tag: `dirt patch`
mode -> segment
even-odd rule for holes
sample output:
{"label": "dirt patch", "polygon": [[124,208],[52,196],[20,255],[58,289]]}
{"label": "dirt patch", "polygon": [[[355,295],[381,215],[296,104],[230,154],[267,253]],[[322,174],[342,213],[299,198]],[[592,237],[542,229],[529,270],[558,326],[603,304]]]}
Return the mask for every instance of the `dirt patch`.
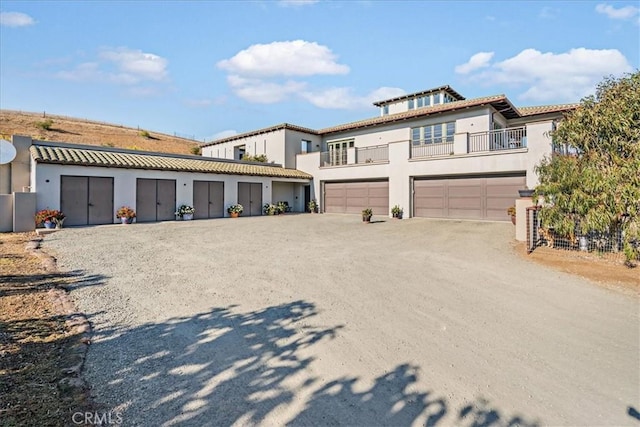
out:
{"label": "dirt patch", "polygon": [[526,245],[522,242],[514,243],[514,248],[518,254],[527,260],[591,280],[607,288],[620,290],[626,293],[633,293],[640,296],[640,267],[630,268],[624,265],[623,257],[613,260],[596,254],[574,251],[561,250],[545,247],[536,248],[532,253],[527,254]]}
{"label": "dirt patch", "polygon": [[[183,154],[192,154],[199,144],[194,141],[155,132],[145,132],[139,129],[131,128],[113,124],[102,123],[47,114],[45,118],[40,114],[0,110],[0,137],[10,140],[12,135],[22,135],[41,140],[72,143],[139,150]],[[52,120],[51,126],[47,131],[37,125],[48,119]]]}
{"label": "dirt patch", "polygon": [[24,250],[27,243],[36,237],[34,233],[0,234],[0,420],[3,425],[25,425],[56,426],[68,424],[70,413],[78,411],[92,410],[93,406],[86,398],[87,394],[79,377],[82,361],[81,349],[83,336],[68,315],[68,308],[64,304],[64,291],[58,288],[72,280],[64,275],[45,269],[40,258],[31,251]]}

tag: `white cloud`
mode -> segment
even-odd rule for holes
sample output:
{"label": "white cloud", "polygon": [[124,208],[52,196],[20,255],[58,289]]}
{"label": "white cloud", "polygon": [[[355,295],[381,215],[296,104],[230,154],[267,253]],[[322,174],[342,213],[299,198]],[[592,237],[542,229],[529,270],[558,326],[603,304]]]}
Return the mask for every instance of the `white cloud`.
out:
{"label": "white cloud", "polygon": [[526,49],[514,56],[502,61],[490,64],[488,69],[470,75],[469,80],[488,86],[493,85],[519,87],[524,91],[519,95],[520,99],[533,101],[576,102],[582,97],[594,92],[597,83],[601,81],[604,76],[621,74],[632,71],[632,67],[622,53],[615,49],[598,50],[582,48],[576,48],[564,53],[555,54],[550,52],[544,53],[534,49]]}
{"label": "white cloud", "polygon": [[134,50],[123,47],[111,50],[103,50],[99,57],[116,65],[120,73],[121,78],[126,82],[131,82],[136,83],[142,80],[163,81],[167,76],[166,68],[168,63],[166,59],[154,54],[142,52],[141,50]]}
{"label": "white cloud", "polygon": [[342,87],[312,92],[304,92],[299,95],[314,105],[320,108],[331,109],[361,109],[371,107],[374,102],[399,96],[404,95],[405,91],[399,88],[383,87],[374,90],[363,96],[355,95],[352,88]]}
{"label": "white cloud", "polygon": [[270,104],[294,98],[303,99],[320,108],[345,109],[369,108],[374,101],[404,94],[403,90],[396,88],[380,88],[363,96],[356,95],[352,88],[338,87],[327,89],[314,89],[309,78],[319,75],[338,75],[347,74],[350,70],[348,66],[337,62],[337,56],[326,46],[302,40],[254,44],[230,58],[218,62],[217,67],[228,72],[227,82],[235,95],[251,103]]}
{"label": "white cloud", "polygon": [[223,130],[213,135],[210,139],[211,141],[225,138],[233,136],[238,134],[239,133],[235,130]]}
{"label": "white cloud", "polygon": [[306,83],[289,80],[281,83],[278,82],[247,78],[236,75],[230,75],[226,79],[236,95],[252,103],[269,104],[282,101],[287,98],[292,94],[302,91],[306,87]]}
{"label": "white cloud", "polygon": [[277,4],[283,7],[298,7],[318,3],[319,0],[279,0]]}
{"label": "white cloud", "polygon": [[487,67],[494,55],[494,52],[480,52],[475,54],[471,57],[467,63],[461,65],[455,66],[455,72],[459,74],[467,74],[478,69]]}
{"label": "white cloud", "polygon": [[0,25],[10,27],[18,27],[29,26],[35,24],[35,20],[30,16],[26,14],[19,12],[0,12]]}
{"label": "white cloud", "polygon": [[606,15],[609,19],[628,20],[632,19],[640,14],[640,8],[633,6],[627,6],[616,9],[614,6],[604,3],[602,3],[597,5],[595,9],[598,13]]}
{"label": "white cloud", "polygon": [[282,76],[308,76],[324,74],[345,74],[349,72],[349,67],[336,62],[337,57],[328,47],[312,42],[301,40],[274,42],[267,44],[255,44],[246,49],[239,52],[231,58],[219,61],[217,67],[236,75],[259,77]]}
{"label": "white cloud", "polygon": [[[135,85],[146,82],[159,82],[164,81],[168,78],[167,66],[169,61],[157,55],[127,48],[118,48],[114,49],[105,49],[100,52],[96,61],[81,63],[71,70],[57,72],[56,77],[74,81],[87,81],[104,82],[122,85]],[[140,89],[137,94],[150,93],[150,89]]]}

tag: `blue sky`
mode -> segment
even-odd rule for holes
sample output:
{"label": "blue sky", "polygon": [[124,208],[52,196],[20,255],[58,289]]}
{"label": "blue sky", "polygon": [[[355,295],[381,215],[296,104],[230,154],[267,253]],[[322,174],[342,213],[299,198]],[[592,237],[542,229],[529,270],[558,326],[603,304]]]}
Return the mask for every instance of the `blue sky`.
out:
{"label": "blue sky", "polygon": [[505,93],[516,106],[577,102],[592,91],[603,76],[635,71],[640,67],[640,2],[434,1],[229,1],[1,1],[0,8],[0,108],[49,113],[99,120],[173,134],[190,135],[202,141],[286,122],[315,129],[379,115],[372,102],[447,84],[468,98]]}

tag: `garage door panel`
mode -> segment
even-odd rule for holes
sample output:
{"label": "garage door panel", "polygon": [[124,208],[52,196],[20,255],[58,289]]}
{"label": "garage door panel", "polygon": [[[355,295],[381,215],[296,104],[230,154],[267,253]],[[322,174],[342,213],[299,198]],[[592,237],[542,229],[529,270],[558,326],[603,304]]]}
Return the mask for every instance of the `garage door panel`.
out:
{"label": "garage door panel", "polygon": [[224,217],[224,182],[220,181],[216,181],[214,182],[209,182],[209,218],[220,218]]}
{"label": "garage door panel", "polygon": [[136,200],[136,222],[147,222],[156,220],[156,180],[139,178],[137,179]]}
{"label": "garage door panel", "polygon": [[66,215],[65,224],[70,226],[77,225],[86,225],[88,222],[88,213],[87,209],[88,203],[88,178],[79,176],[61,176],[61,211]]}
{"label": "garage door panel", "polygon": [[452,218],[461,219],[481,219],[482,213],[482,209],[459,209],[450,207],[448,211],[448,217]]}
{"label": "garage door panel", "polygon": [[524,187],[526,179],[524,175],[521,176],[499,177],[448,178],[446,179],[414,180],[414,215],[422,217],[497,220],[506,221],[510,219],[505,213],[507,208],[512,205],[517,197],[517,190]]}
{"label": "garage door panel", "polygon": [[88,183],[89,187],[88,218],[88,224],[92,225],[113,223],[114,214],[113,201],[113,178],[109,177],[90,177]]}
{"label": "garage door panel", "polygon": [[479,197],[482,192],[482,185],[469,185],[459,186],[449,185],[448,190],[448,197]]}
{"label": "garage door panel", "polygon": [[209,201],[209,186],[208,182],[204,181],[193,181],[193,203],[195,211],[194,212],[194,219],[208,219]]}
{"label": "garage door panel", "polygon": [[365,208],[370,207],[378,215],[386,215],[388,208],[388,182],[377,182],[326,183],[324,189],[324,211],[328,213],[348,213],[359,214]]}
{"label": "garage door panel", "polygon": [[449,197],[448,202],[449,209],[475,209],[482,210],[482,198],[455,198]]}

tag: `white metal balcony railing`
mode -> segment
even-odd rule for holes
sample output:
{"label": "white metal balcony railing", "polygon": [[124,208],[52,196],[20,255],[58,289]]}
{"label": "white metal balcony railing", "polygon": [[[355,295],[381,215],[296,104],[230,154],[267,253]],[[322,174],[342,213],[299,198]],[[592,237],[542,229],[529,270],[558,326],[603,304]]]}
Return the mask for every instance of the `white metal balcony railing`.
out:
{"label": "white metal balcony railing", "polygon": [[364,147],[360,147],[356,148],[356,163],[361,164],[383,162],[388,161],[389,157],[388,154],[389,152],[388,145],[377,145],[379,146]]}
{"label": "white metal balcony railing", "polygon": [[527,147],[526,132],[526,127],[517,127],[515,128],[509,128],[477,133],[469,134],[468,145],[468,153],[474,152],[493,151],[518,149]]}
{"label": "white metal balcony railing", "polygon": [[326,151],[320,153],[320,167],[336,166],[343,165],[347,164],[347,149],[334,149],[336,150]]}
{"label": "white metal balcony railing", "polygon": [[448,138],[444,137],[438,140],[429,140],[427,144],[423,140],[411,142],[411,158],[445,156],[452,155],[454,151],[454,144],[450,137]]}

